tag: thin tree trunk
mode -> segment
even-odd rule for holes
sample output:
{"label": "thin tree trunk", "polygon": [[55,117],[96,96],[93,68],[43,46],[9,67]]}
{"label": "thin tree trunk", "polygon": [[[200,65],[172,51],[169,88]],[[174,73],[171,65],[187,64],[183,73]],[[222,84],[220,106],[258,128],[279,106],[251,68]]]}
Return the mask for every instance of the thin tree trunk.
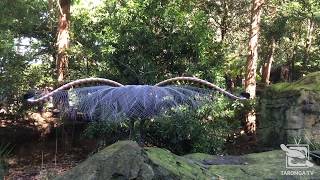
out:
{"label": "thin tree trunk", "polygon": [[290,59],[288,57],[288,61],[290,65],[290,75],[289,80],[290,82],[294,81],[296,77],[294,77],[295,67],[296,53],[297,49],[297,45],[295,45],[293,49],[293,51],[292,55]]}
{"label": "thin tree trunk", "polygon": [[267,60],[266,61],[263,66],[262,81],[265,85],[266,86],[270,84],[270,75],[272,63],[274,59],[274,55],[276,43],[275,38],[272,36],[271,38],[270,49]]}
{"label": "thin tree trunk", "polygon": [[303,64],[304,69],[306,70],[310,57],[310,51],[312,44],[312,36],[314,29],[314,24],[312,20],[310,19],[308,19],[307,33],[306,37],[305,54]]}
{"label": "thin tree trunk", "polygon": [[291,65],[290,66],[290,74],[289,81],[294,81],[296,79],[295,74],[295,62],[297,58],[298,44],[300,40],[300,38],[297,34],[301,34],[301,30],[299,30],[296,35],[296,33],[293,33],[292,36],[292,40],[293,38],[292,46],[293,48],[291,54],[290,51],[288,53],[290,54],[287,54],[287,64]]}
{"label": "thin tree trunk", "polygon": [[[245,88],[246,92],[250,94],[250,98],[255,98],[256,94],[256,74],[258,55],[258,42],[260,27],[260,22],[262,11],[262,6],[264,2],[264,0],[252,0],[251,19],[251,24],[249,36],[250,40],[249,41],[248,52],[249,50],[246,67]],[[256,112],[252,111],[248,113],[246,121],[246,129],[247,133],[255,133],[256,129],[256,122],[255,124],[256,118],[255,113]]]}
{"label": "thin tree trunk", "polygon": [[[53,0],[48,0],[48,6],[49,12],[48,13],[50,17],[51,17],[54,10],[53,9]],[[50,20],[49,23],[49,28],[51,31],[53,26],[52,23],[53,21]]]}
{"label": "thin tree trunk", "polygon": [[223,5],[223,13],[220,27],[221,33],[221,41],[224,42],[226,34],[227,34],[228,24],[227,25],[228,11],[228,6],[226,1],[222,1]]}
{"label": "thin tree trunk", "polygon": [[57,43],[57,48],[56,67],[58,83],[62,84],[67,74],[68,66],[68,59],[67,50],[69,47],[69,37],[70,17],[70,0],[58,0],[59,10],[60,11],[58,28]]}

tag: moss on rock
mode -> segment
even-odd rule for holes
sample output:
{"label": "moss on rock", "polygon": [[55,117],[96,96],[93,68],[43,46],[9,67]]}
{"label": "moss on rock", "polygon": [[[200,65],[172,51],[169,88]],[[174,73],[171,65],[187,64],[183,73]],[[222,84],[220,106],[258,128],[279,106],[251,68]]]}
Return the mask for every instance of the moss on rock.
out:
{"label": "moss on rock", "polygon": [[153,166],[155,165],[155,167],[161,171],[167,171],[169,172],[179,179],[208,179],[217,177],[219,177],[214,175],[214,172],[209,171],[201,164],[191,160],[171,153],[170,151],[158,148],[146,148],[146,153],[147,151],[148,156],[152,162]]}
{"label": "moss on rock", "polygon": [[290,96],[298,94],[302,91],[320,91],[320,72],[315,72],[307,75],[298,80],[298,81],[290,83],[285,82],[283,83],[278,83],[273,85],[269,87],[266,91],[268,94],[269,95],[273,95],[273,96],[278,94],[286,96]]}
{"label": "moss on rock", "polygon": [[199,153],[191,154],[184,156],[178,156],[165,149],[157,148],[141,148],[135,142],[129,141],[121,141],[108,147],[89,158],[85,161],[62,176],[55,179],[90,179],[94,180],[107,179],[166,179],[170,180],[183,179],[189,180],[194,179],[203,179],[207,180],[220,179],[310,179],[320,177],[320,166],[304,169],[298,169],[311,171],[315,174],[311,176],[283,176],[280,171],[290,170],[285,167],[286,160],[284,151],[279,150],[245,155],[243,156],[230,156],[230,158],[242,159],[241,164],[224,164],[225,160],[217,164],[209,164],[215,159],[221,159],[221,156],[216,156]]}
{"label": "moss on rock", "polygon": [[121,141],[106,148],[92,156],[82,163],[81,163],[63,176],[57,178],[57,179],[64,180],[74,179],[81,180],[90,180],[98,179],[96,180],[111,179],[150,179],[154,176],[152,168],[146,163],[147,159],[145,157],[143,149],[139,147],[137,143],[130,141]]}
{"label": "moss on rock", "polygon": [[173,154],[169,151],[158,148],[148,148],[144,149],[138,146],[137,142],[129,141],[120,141],[112,145],[97,153],[62,176],[56,178],[57,180],[72,179],[86,180],[90,179],[94,180],[117,179],[143,179],[147,180],[152,179],[211,179],[215,177],[207,170],[190,160]]}
{"label": "moss on rock", "polygon": [[[295,170],[300,170],[311,171],[315,174],[308,176],[307,175],[301,176],[286,176],[281,174],[281,171],[293,170],[291,169],[286,169],[286,160],[285,153],[281,150],[276,150],[272,151],[259,153],[255,153],[241,156],[244,161],[241,165],[224,164],[216,165],[212,165],[208,166],[209,171],[225,179],[314,179],[320,177],[320,167],[315,165],[314,167],[305,169],[292,169]],[[202,163],[208,161],[208,159],[214,159],[218,157],[218,156],[207,155],[207,154],[196,153],[184,156]]]}
{"label": "moss on rock", "polygon": [[274,146],[278,147],[281,143],[287,144],[293,143],[293,138],[301,138],[308,142],[310,140],[316,143],[320,143],[320,72],[315,72],[310,74],[309,74],[297,81],[292,83],[280,83],[272,85],[265,90],[260,99],[260,108],[259,125],[257,131],[259,144],[263,146]]}

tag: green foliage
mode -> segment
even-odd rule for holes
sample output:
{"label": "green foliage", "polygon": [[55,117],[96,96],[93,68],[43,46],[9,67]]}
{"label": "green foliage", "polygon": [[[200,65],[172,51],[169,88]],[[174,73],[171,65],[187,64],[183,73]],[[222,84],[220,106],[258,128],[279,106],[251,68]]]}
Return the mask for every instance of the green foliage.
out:
{"label": "green foliage", "polygon": [[85,130],[83,134],[83,138],[84,137],[92,139],[96,139],[100,140],[103,144],[111,144],[115,142],[124,138],[127,138],[128,131],[129,129],[127,124],[125,123],[112,123],[103,121],[100,121],[96,122],[91,122]]}
{"label": "green foliage", "polygon": [[22,116],[23,95],[29,90],[44,84],[50,85],[46,79],[51,77],[52,68],[48,69],[35,68],[34,64],[38,62],[40,67],[47,66],[50,62],[48,57],[54,48],[52,46],[55,28],[49,28],[51,20],[48,11],[47,1],[25,1],[19,0],[14,2],[5,0],[0,2],[0,8],[1,12],[0,19],[0,39],[1,43],[0,48],[0,108],[5,109],[7,113]]}
{"label": "green foliage", "polygon": [[217,98],[214,103],[210,103],[197,110],[189,110],[183,107],[178,108],[171,112],[156,118],[148,124],[146,129],[147,133],[147,142],[162,147],[164,147],[178,154],[184,154],[192,152],[201,152],[213,154],[223,153],[225,144],[229,136],[233,134],[240,125],[240,121],[234,111],[241,106],[238,102],[232,103],[222,98]]}
{"label": "green foliage", "polygon": [[[151,84],[170,77],[185,75],[203,78],[223,87],[225,74],[243,76],[247,55],[248,33],[251,1],[247,0],[234,1],[230,0],[213,1],[201,0],[176,0],[168,1],[146,0],[131,0],[119,1],[115,0],[101,1],[77,0],[72,2],[70,34],[71,46],[68,50],[69,64],[69,80],[93,76],[109,78],[125,84]],[[0,2],[0,71],[0,107],[11,113],[21,116],[23,107],[22,95],[31,89],[40,90],[47,86],[53,86],[55,82],[56,35],[58,10],[57,1],[52,2],[41,0],[18,0],[14,1],[4,0]],[[291,66],[294,80],[309,72],[320,70],[320,33],[319,29],[320,5],[318,0],[310,0],[302,1],[298,0],[286,1],[272,0],[265,3],[261,27],[261,36],[259,44],[260,67],[269,56],[270,52],[270,41],[273,37],[276,41],[273,67],[286,64]],[[158,145],[166,146],[177,152],[198,150],[211,153],[220,152],[227,135],[233,128],[231,120],[242,119],[243,111],[249,111],[255,106],[253,100],[246,103],[232,105],[219,98],[212,106],[192,113],[182,108],[178,114],[167,114],[148,124],[149,142],[154,143],[159,139]],[[122,138],[128,131],[128,127],[125,123],[119,126],[106,124],[92,123],[85,134],[93,138],[101,138],[112,141],[109,137],[118,135]],[[204,120],[209,117],[214,120]],[[31,42],[25,44],[26,39]],[[284,88],[283,83],[279,88]]]}
{"label": "green foliage", "polygon": [[270,48],[270,41],[273,37],[276,41],[276,50],[274,56],[273,68],[274,67],[285,65],[290,65],[290,69],[292,72],[292,80],[298,80],[303,74],[307,74],[309,72],[319,71],[319,48],[318,44],[319,24],[318,15],[320,11],[320,2],[315,0],[297,1],[296,0],[290,1],[283,1],[273,0],[268,3],[265,8],[265,12],[262,19],[262,37],[260,41],[261,46],[260,50],[261,66],[265,59],[269,58]]}
{"label": "green foliage", "polygon": [[[87,11],[83,9],[80,10],[79,16],[75,16],[73,20],[74,39],[77,43],[74,47],[74,61],[80,62],[82,58],[87,61],[88,69],[90,69],[88,73],[111,78],[126,83],[134,84],[153,83],[168,77],[189,74],[193,74],[211,80],[215,79],[217,72],[223,63],[224,55],[222,48],[222,44],[213,40],[215,35],[214,28],[208,27],[208,20],[209,16],[202,9],[196,9],[196,1],[164,1],[147,0],[143,1],[134,0],[130,1],[106,1],[104,5],[94,10]],[[100,67],[93,67],[94,64],[100,64]],[[81,64],[77,63],[78,68]]]}
{"label": "green foliage", "polygon": [[[241,121],[243,117],[242,115],[247,106],[244,104],[237,101],[231,102],[223,97],[218,97],[213,103],[211,102],[204,105],[200,108],[196,110],[191,110],[185,107],[180,107],[167,112],[164,114],[146,121],[143,132],[145,135],[145,144],[158,146],[168,149],[177,154],[184,154],[192,152],[201,152],[213,154],[223,153],[227,140],[240,126]],[[84,132],[84,136],[89,138],[101,140],[104,146],[115,142],[122,139],[128,139],[129,131],[128,121],[119,124],[115,123],[103,122],[92,122]],[[139,140],[139,136],[138,129],[140,121],[136,121],[134,139]]]}
{"label": "green foliage", "polygon": [[[217,1],[192,0],[184,1],[179,0],[167,1],[146,0],[108,1],[86,1],[79,0],[72,1],[71,24],[71,47],[68,51],[70,61],[68,80],[92,76],[104,77],[119,81],[125,84],[151,84],[167,78],[181,75],[196,76],[216,83],[223,87],[225,73],[243,76],[247,53],[247,41],[251,2],[247,0],[233,1],[229,0]],[[21,107],[21,95],[31,88],[40,88],[54,84],[56,48],[55,46],[58,10],[55,0],[52,5],[45,1],[39,0],[25,1],[19,0],[14,2],[6,0],[0,3],[1,11],[0,20],[0,96],[1,102],[13,112]],[[294,80],[306,72],[319,70],[319,18],[320,6],[317,0],[299,1],[284,1],[272,0],[265,4],[262,20],[262,36],[259,50],[260,66],[270,53],[270,39],[275,38],[277,42],[274,65],[278,66],[290,63],[294,65]],[[313,32],[308,33],[309,22],[313,22]],[[31,39],[32,43],[26,45],[22,43],[27,38]],[[311,36],[311,47],[307,48],[308,36]]]}

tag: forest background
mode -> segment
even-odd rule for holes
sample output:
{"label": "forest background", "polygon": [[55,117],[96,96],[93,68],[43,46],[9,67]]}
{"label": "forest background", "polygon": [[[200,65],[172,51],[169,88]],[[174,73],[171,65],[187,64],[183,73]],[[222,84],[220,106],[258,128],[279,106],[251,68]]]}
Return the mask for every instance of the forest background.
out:
{"label": "forest background", "polygon": [[[1,116],[17,119],[22,118],[30,107],[25,105],[24,95],[32,90],[44,92],[65,83],[76,79],[88,77],[98,77],[111,79],[126,84],[152,84],[168,78],[180,76],[193,76],[207,80],[236,93],[242,90],[249,92],[253,98],[259,88],[281,81],[293,81],[310,72],[319,71],[320,65],[320,28],[320,2],[316,0],[241,0],[237,1],[229,0],[160,0],[110,0],[106,1],[82,0],[27,0],[2,0],[0,4],[0,99]],[[226,106],[227,102],[221,105]]]}

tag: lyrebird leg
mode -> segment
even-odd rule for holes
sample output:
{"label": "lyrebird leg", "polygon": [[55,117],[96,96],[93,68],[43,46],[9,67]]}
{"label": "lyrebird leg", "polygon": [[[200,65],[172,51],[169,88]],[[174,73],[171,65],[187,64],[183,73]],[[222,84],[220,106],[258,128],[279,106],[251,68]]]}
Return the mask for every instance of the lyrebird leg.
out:
{"label": "lyrebird leg", "polygon": [[139,140],[138,144],[141,146],[144,146],[144,140],[145,136],[144,131],[145,125],[144,127],[145,123],[145,119],[141,119],[139,125]]}
{"label": "lyrebird leg", "polygon": [[129,140],[132,140],[133,139],[134,131],[134,119],[130,119],[129,122]]}

